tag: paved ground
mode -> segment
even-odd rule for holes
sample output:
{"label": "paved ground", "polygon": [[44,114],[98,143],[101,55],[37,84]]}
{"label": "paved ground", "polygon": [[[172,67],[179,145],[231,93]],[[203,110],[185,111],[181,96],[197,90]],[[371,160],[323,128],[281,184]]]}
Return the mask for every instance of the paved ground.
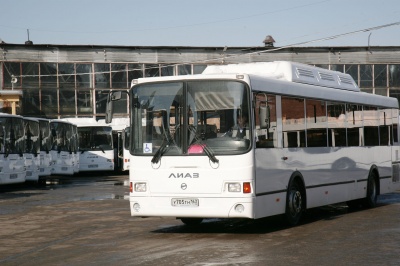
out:
{"label": "paved ground", "polygon": [[127,175],[81,175],[74,177],[53,177],[38,184],[28,184],[0,187],[0,265],[255,265],[400,265],[400,191],[380,197],[378,208],[366,210],[349,211],[345,205],[330,206],[309,211],[301,224],[292,228],[284,226],[278,217],[259,220],[209,220],[195,228],[186,227],[178,220],[170,218],[134,218],[130,216],[128,201],[123,197],[128,196]]}

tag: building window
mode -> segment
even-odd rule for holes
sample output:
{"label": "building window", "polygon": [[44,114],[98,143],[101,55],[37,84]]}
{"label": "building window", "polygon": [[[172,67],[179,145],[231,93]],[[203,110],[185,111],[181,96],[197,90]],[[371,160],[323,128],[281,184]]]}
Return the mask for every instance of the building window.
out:
{"label": "building window", "polygon": [[93,99],[92,95],[93,91],[91,90],[78,90],[77,93],[77,114],[80,115],[84,115],[93,114]]}
{"label": "building window", "polygon": [[366,64],[364,65],[360,65],[360,87],[365,88],[372,88],[373,86],[373,66],[371,65]]}
{"label": "building window", "polygon": [[344,73],[344,65],[331,65],[331,69],[330,67],[331,70],[340,72]]}
{"label": "building window", "polygon": [[160,75],[159,65],[158,64],[152,65],[150,64],[146,64],[145,67],[145,77],[159,77]]}
{"label": "building window", "polygon": [[76,75],[77,73],[76,80],[76,87],[79,88],[93,88],[93,81],[92,64],[77,64],[76,67]]}
{"label": "building window", "polygon": [[345,73],[350,75],[354,80],[359,87],[358,67],[358,65],[345,65]]}
{"label": "building window", "polygon": [[374,87],[377,88],[387,88],[387,65],[383,65],[377,64],[375,65],[374,66]]}
{"label": "building window", "polygon": [[110,79],[111,81],[110,72],[110,64],[94,64],[95,76],[95,88],[98,89],[109,89],[110,87]]}
{"label": "building window", "polygon": [[174,76],[175,70],[174,72],[175,66],[161,66],[161,76]]}
{"label": "building window", "polygon": [[[58,74],[59,88],[63,89],[64,88],[75,88],[75,65],[71,63],[67,64],[58,64]],[[45,67],[48,69],[48,66]]]}
{"label": "building window", "polygon": [[143,64],[128,64],[128,87],[130,87],[130,84],[133,79],[143,78],[144,77],[143,72]]}
{"label": "building window", "polygon": [[75,101],[75,90],[73,89],[61,89],[60,88],[59,93],[60,114],[61,115],[65,115],[67,116],[74,115],[76,114],[75,107],[76,106]]}
{"label": "building window", "polygon": [[128,88],[128,84],[127,65],[125,64],[111,64],[111,83],[112,83],[111,87],[114,88]]}
{"label": "building window", "polygon": [[55,88],[50,88],[48,89],[42,89],[40,94],[41,106],[41,111],[49,118],[57,118],[58,114],[58,102],[57,89]]}
{"label": "building window", "polygon": [[192,69],[191,65],[178,65],[178,75],[190,75],[192,71],[190,70]]}
{"label": "building window", "polygon": [[200,74],[204,71],[207,66],[208,65],[193,65],[193,74]]}
{"label": "building window", "polygon": [[396,64],[394,65],[389,65],[388,69],[389,75],[389,87],[400,87],[400,65]]}

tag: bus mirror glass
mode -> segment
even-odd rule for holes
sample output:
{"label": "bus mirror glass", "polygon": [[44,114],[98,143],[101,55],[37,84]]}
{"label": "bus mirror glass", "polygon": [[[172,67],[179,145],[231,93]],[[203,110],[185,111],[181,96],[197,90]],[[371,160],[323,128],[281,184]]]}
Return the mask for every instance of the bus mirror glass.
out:
{"label": "bus mirror glass", "polygon": [[120,100],[122,97],[122,92],[120,91],[115,91],[111,92],[111,101],[113,101]]}
{"label": "bus mirror glass", "polygon": [[260,127],[261,129],[265,129],[270,128],[270,111],[269,106],[260,106],[259,113],[259,119]]}
{"label": "bus mirror glass", "polygon": [[111,92],[108,96],[106,106],[105,122],[108,124],[112,122],[113,112],[113,94],[115,93]]}

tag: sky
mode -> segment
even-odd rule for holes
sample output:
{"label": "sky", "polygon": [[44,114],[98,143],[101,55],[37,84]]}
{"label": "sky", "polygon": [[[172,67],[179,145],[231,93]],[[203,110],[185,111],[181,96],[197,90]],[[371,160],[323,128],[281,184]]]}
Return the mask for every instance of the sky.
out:
{"label": "sky", "polygon": [[34,44],[79,45],[151,46],[240,47],[257,47],[264,46],[263,41],[268,34],[275,39],[274,47],[295,46],[400,46],[400,5],[398,0],[282,0],[278,1],[262,0],[203,0],[199,1],[187,0],[106,0],[0,0],[0,39],[6,43],[23,44],[29,39]]}

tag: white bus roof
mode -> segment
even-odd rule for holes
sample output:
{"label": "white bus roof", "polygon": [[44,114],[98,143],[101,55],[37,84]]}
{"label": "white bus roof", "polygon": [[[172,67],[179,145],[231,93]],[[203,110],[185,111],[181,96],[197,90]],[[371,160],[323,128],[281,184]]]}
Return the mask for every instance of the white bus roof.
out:
{"label": "white bus roof", "polygon": [[97,125],[97,121],[93,118],[63,118],[60,120],[67,121],[74,124],[78,126],[90,126]]}
{"label": "white bus roof", "polygon": [[201,74],[241,73],[246,74],[250,74],[267,77],[269,78],[285,80],[291,82],[302,83],[345,90],[360,91],[356,83],[350,75],[336,71],[329,70],[299,63],[284,61],[275,61],[273,62],[243,63],[241,64],[215,65],[208,66]]}
{"label": "white bus roof", "polygon": [[132,85],[150,82],[173,81],[198,80],[203,79],[232,79],[245,81],[250,85],[252,90],[295,97],[302,97],[322,100],[344,102],[376,106],[388,108],[399,108],[398,100],[394,98],[361,92],[353,79],[350,75],[335,71],[328,70],[303,64],[283,61],[276,61],[274,62],[266,62],[237,64],[219,65],[208,66],[202,74],[194,75],[173,76],[163,77],[142,78],[132,81]]}
{"label": "white bus roof", "polygon": [[129,126],[129,118],[113,118],[112,122],[108,124],[106,122],[105,124],[105,119],[99,119],[98,122],[99,125],[111,126],[114,129],[112,130],[119,131],[119,130],[121,131],[127,127]]}

